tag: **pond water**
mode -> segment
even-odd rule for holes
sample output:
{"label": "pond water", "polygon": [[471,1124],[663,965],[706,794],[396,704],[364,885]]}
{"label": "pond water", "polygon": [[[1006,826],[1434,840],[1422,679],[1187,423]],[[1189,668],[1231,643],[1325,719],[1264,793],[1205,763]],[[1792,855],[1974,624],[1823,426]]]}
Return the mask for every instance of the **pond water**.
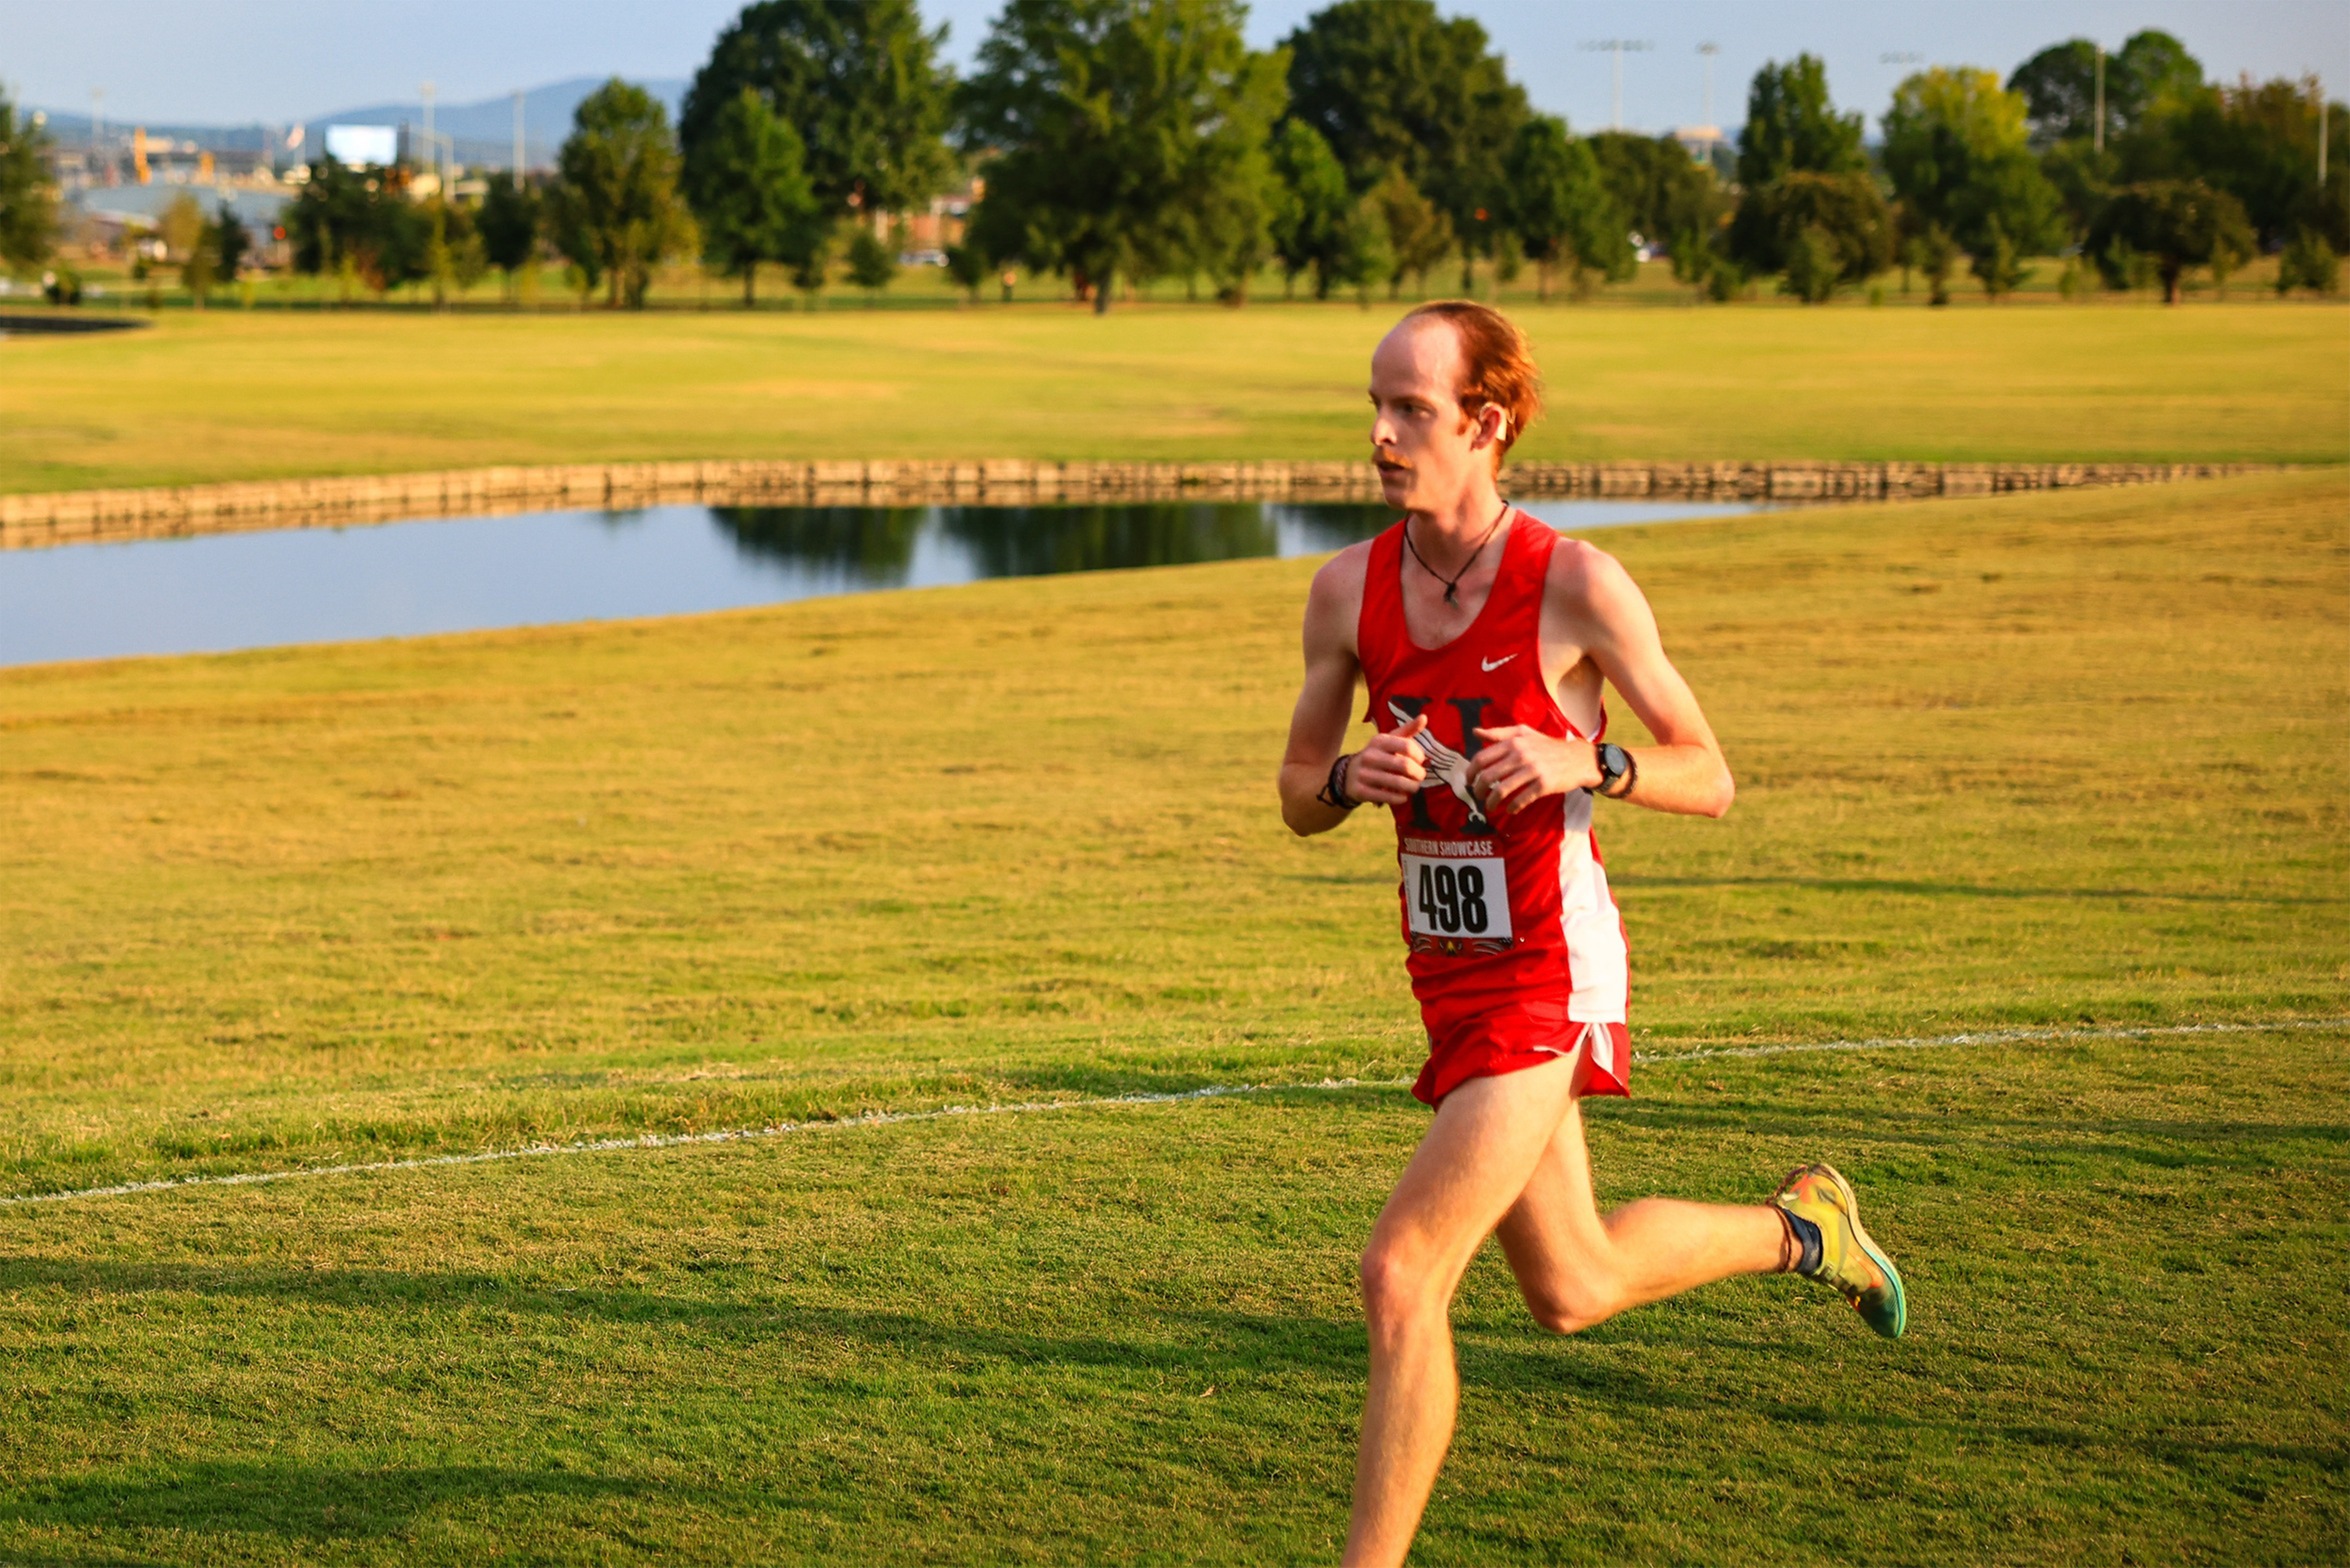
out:
{"label": "pond water", "polygon": [[[1328,552],[1376,532],[1394,517],[1382,506],[1183,502],[1015,507],[657,507],[618,513],[566,511],[0,551],[0,665],[245,648],[707,611],[846,593],[963,583],[981,579]],[[1524,509],[1564,531],[1749,512],[1754,505],[1687,502],[1531,501]]]}

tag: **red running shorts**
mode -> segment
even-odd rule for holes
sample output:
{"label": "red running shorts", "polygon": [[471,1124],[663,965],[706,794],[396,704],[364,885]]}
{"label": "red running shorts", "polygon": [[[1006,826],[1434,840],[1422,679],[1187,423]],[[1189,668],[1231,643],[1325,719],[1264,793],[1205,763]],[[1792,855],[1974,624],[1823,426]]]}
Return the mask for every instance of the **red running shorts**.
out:
{"label": "red running shorts", "polygon": [[1570,1020],[1565,995],[1555,998],[1516,998],[1497,1006],[1484,997],[1468,1003],[1424,1003],[1422,1009],[1431,1051],[1411,1092],[1432,1108],[1459,1085],[1474,1078],[1500,1076],[1566,1057],[1588,1042],[1591,1059],[1583,1091],[1587,1095],[1629,1097],[1629,1033],[1625,1023],[1589,1023]]}

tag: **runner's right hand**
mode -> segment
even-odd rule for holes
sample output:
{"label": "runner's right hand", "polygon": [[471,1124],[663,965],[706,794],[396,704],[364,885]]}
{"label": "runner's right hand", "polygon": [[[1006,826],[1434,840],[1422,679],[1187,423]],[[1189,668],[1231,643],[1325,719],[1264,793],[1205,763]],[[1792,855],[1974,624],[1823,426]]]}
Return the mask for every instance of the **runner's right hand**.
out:
{"label": "runner's right hand", "polygon": [[1394,731],[1377,735],[1356,755],[1346,770],[1346,792],[1356,800],[1392,806],[1407,802],[1417,793],[1428,774],[1423,753],[1414,739],[1428,727],[1425,715],[1419,715]]}

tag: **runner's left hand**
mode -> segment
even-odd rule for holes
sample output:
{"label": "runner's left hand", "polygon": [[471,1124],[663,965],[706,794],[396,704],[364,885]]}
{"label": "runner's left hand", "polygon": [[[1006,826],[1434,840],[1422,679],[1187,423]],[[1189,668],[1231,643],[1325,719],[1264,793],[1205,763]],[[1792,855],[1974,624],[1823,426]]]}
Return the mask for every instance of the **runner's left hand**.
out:
{"label": "runner's left hand", "polygon": [[1477,729],[1482,745],[1472,761],[1468,777],[1470,789],[1482,803],[1487,818],[1494,820],[1523,809],[1545,796],[1598,786],[1602,779],[1592,742],[1551,736],[1524,724]]}

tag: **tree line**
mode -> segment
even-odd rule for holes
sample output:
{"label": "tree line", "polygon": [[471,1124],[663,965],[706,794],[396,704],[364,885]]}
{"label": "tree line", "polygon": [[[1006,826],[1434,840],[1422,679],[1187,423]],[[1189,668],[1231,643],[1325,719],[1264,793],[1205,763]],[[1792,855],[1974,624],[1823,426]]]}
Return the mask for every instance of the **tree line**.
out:
{"label": "tree line", "polygon": [[[657,264],[691,254],[753,295],[763,265],[813,292],[836,274],[878,291],[897,270],[891,219],[968,180],[978,197],[946,266],[974,296],[1000,268],[1058,275],[1102,311],[1123,288],[1172,277],[1237,305],[1266,268],[1317,297],[1403,286],[1457,264],[1462,292],[1533,267],[1542,295],[1628,279],[1645,244],[1702,298],[1731,299],[1763,283],[1814,302],[1898,268],[1944,303],[1962,270],[1994,298],[2018,286],[2030,256],[2065,255],[2061,288],[2161,286],[2171,300],[2198,267],[2221,282],[2259,250],[2279,254],[2278,285],[2332,292],[2350,236],[2350,123],[2321,106],[2312,81],[2213,85],[2176,38],[2143,30],[2110,56],[2077,38],[2041,51],[2011,74],[1935,66],[1901,82],[1869,146],[1861,114],[1838,112],[1817,58],[1768,63],[1752,80],[1735,160],[1695,160],[1675,140],[1612,132],[1584,135],[1533,108],[1474,19],[1442,17],[1432,0],[1336,0],[1270,51],[1246,46],[1241,0],[1006,0],[967,79],[956,80],[913,0],[757,0],[726,26],[686,93],[676,125],[650,93],[615,78],[583,101],[551,176],[491,175],[479,200],[412,199],[400,172],[317,163],[286,217],[296,268],[379,290],[420,280],[462,289],[492,266],[514,275],[550,252],[612,305],[641,305]],[[27,142],[0,119],[0,179]]]}

